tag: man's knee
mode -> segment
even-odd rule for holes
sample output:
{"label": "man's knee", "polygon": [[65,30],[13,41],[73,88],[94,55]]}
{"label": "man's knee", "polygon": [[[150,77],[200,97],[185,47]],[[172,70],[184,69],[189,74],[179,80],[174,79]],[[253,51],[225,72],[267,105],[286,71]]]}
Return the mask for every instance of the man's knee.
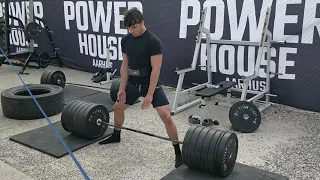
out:
{"label": "man's knee", "polygon": [[173,123],[172,117],[170,112],[170,108],[169,105],[164,105],[166,106],[156,107],[156,111],[157,110],[160,117],[163,121],[163,122],[167,124],[168,123]]}
{"label": "man's knee", "polygon": [[116,102],[113,107],[115,113],[123,113],[126,109],[128,106],[129,105],[123,104],[119,104],[121,103]]}

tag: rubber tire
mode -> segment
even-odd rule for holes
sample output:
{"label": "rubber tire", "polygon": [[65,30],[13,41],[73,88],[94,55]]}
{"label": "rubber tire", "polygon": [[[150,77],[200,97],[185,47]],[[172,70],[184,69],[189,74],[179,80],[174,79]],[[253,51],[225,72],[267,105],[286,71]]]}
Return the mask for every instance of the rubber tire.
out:
{"label": "rubber tire", "polygon": [[[23,86],[12,87],[1,92],[1,103],[3,114],[6,118],[21,120],[28,120],[44,118],[44,116],[25,87]],[[63,88],[59,86],[55,85],[43,84],[26,84],[31,92],[45,113],[48,117],[61,113],[64,106],[64,97]],[[40,90],[48,93],[38,94],[33,93]],[[16,95],[18,92],[26,94],[25,96],[20,95]]]}

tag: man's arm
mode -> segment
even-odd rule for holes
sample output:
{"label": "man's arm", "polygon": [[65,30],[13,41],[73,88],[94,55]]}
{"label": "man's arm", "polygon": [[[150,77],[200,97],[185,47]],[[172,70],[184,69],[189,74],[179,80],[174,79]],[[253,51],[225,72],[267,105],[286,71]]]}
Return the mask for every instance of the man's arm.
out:
{"label": "man's arm", "polygon": [[120,75],[121,81],[119,89],[119,91],[124,91],[126,89],[126,85],[128,80],[128,61],[129,61],[127,53],[125,47],[125,43],[127,36],[124,36],[121,40],[121,49],[123,58],[122,63],[120,69]]}
{"label": "man's arm", "polygon": [[119,89],[119,91],[123,91],[125,90],[128,78],[128,57],[126,53],[123,53],[123,59],[120,70],[120,75],[121,81]]}
{"label": "man's arm", "polygon": [[159,79],[160,73],[161,68],[163,59],[163,53],[162,44],[159,38],[153,38],[150,43],[149,47],[152,49],[150,49],[151,63],[152,69],[150,77],[150,82],[148,92],[149,95],[153,95]]}
{"label": "man's arm", "polygon": [[163,56],[162,54],[158,54],[158,55],[151,56],[151,62],[152,70],[150,78],[150,83],[148,91],[148,94],[153,96],[155,89],[157,85],[159,79],[160,73],[162,62]]}

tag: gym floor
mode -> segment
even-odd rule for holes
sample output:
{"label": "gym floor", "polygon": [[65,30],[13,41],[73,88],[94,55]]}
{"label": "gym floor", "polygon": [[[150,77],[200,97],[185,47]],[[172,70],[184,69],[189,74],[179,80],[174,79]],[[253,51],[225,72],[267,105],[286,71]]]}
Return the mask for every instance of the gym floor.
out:
{"label": "gym floor", "polygon": [[[258,130],[253,133],[245,134],[237,132],[239,140],[239,149],[237,162],[287,176],[292,180],[319,179],[320,175],[320,113],[310,112],[282,105],[274,105],[262,113],[262,123]],[[101,145],[94,143],[73,153],[90,178],[95,179],[139,179],[158,180],[170,173],[174,168],[174,152],[171,142],[128,131],[123,130],[121,144]],[[0,176],[1,180],[11,179],[85,179],[69,155],[57,159],[48,155],[9,140],[10,136],[48,125],[47,119],[42,119],[23,121],[8,119],[0,111]],[[151,108],[144,111],[140,109],[141,102],[126,110],[126,120],[124,126],[149,132],[166,137],[166,131],[155,110]],[[228,117],[229,108],[213,105],[217,101],[223,101],[224,97],[219,95],[207,101],[206,116],[218,120],[221,124],[215,128],[232,131]],[[21,81],[10,65],[3,65],[0,69],[0,92],[11,87],[23,85]],[[94,85],[90,81],[93,74],[72,69],[49,66],[51,70],[60,69],[66,74],[68,82]],[[173,116],[178,129],[181,141],[189,127],[188,118],[191,114],[197,115],[198,109],[197,105]],[[28,68],[24,71],[31,74],[21,76],[25,83],[34,83],[39,84],[41,75],[46,69],[34,69]],[[173,100],[176,89],[164,87],[169,100]],[[187,95],[181,99],[182,103],[193,99],[193,95]],[[51,122],[60,121],[60,114],[50,117]],[[111,112],[111,123],[113,123],[113,112]],[[21,69],[15,66],[17,72]],[[99,85],[105,87],[110,85]]]}

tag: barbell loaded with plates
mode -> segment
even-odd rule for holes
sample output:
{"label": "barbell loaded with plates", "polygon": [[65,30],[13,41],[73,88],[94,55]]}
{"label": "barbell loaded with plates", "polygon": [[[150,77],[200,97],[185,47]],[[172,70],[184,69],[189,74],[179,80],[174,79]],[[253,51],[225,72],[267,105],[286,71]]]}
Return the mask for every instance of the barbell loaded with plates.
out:
{"label": "barbell loaded with plates", "polygon": [[[220,130],[214,128],[198,125],[200,126],[191,126],[186,133],[183,142],[141,131],[121,126],[119,128],[170,141],[182,144],[182,155],[183,163],[189,167],[196,169],[222,177],[227,177],[233,170],[236,160],[238,152],[238,139],[236,134],[231,132]],[[119,127],[109,123],[109,118],[110,118],[108,109],[103,105],[80,101],[78,100],[71,101],[63,108],[61,116],[61,124],[64,129],[74,135],[90,139],[95,139],[100,137],[107,131],[108,126]]]}
{"label": "barbell loaded with plates", "polygon": [[42,75],[40,79],[40,83],[43,84],[47,84],[56,85],[60,86],[64,88],[66,84],[81,86],[85,87],[89,87],[93,88],[110,90],[110,96],[113,101],[116,102],[117,98],[117,94],[119,90],[121,79],[114,78],[112,81],[111,88],[106,88],[94,86],[79,84],[74,83],[70,83],[66,82],[66,78],[65,74],[62,71],[58,70],[46,70]]}
{"label": "barbell loaded with plates", "polygon": [[102,89],[110,90],[110,88],[106,88],[93,86],[80,84],[74,83],[70,83],[66,82],[66,77],[64,73],[62,71],[58,70],[46,70],[42,75],[40,81],[41,84],[47,84],[56,85],[60,86],[64,88],[66,84],[81,86]]}
{"label": "barbell loaded with plates", "polygon": [[261,122],[261,114],[258,108],[251,102],[243,101],[239,101],[232,105],[232,106],[229,111],[229,118],[232,125],[234,129],[244,133],[250,133],[255,131],[260,126]]}

